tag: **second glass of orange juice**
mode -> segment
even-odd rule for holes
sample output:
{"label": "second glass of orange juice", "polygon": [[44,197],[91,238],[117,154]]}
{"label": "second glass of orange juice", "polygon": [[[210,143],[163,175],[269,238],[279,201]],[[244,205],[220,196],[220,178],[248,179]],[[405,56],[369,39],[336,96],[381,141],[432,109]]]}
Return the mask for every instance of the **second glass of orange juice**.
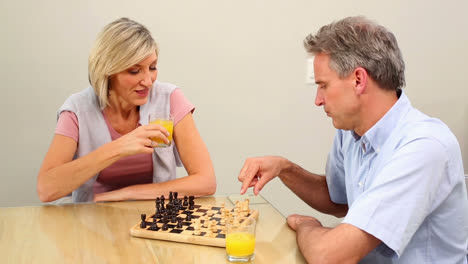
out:
{"label": "second glass of orange juice", "polygon": [[167,113],[161,113],[155,112],[157,113],[150,113],[149,116],[149,124],[158,124],[162,126],[169,132],[169,136],[167,137],[169,141],[169,144],[166,144],[162,139],[155,137],[150,139],[158,143],[156,147],[167,147],[171,145],[173,132],[174,120],[173,116],[171,114]]}
{"label": "second glass of orange juice", "polygon": [[227,259],[232,262],[246,262],[251,260],[254,258],[255,242],[255,236],[256,220],[252,218],[249,218],[244,220],[240,223],[233,219],[229,219],[226,223],[226,247]]}

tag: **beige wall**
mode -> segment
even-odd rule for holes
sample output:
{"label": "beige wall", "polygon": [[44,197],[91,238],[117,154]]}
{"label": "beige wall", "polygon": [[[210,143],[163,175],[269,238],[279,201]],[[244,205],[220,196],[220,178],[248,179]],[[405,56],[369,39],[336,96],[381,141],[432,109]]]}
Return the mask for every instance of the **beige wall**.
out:
{"label": "beige wall", "polygon": [[[323,113],[322,109],[314,106],[314,90],[305,84],[306,56],[302,46],[303,38],[324,24],[346,16],[362,14],[376,20],[394,32],[400,44],[407,66],[407,93],[415,106],[427,114],[440,118],[449,126],[458,138],[468,167],[468,88],[468,21],[466,17],[467,1],[273,1],[225,1],[221,0],[179,1],[4,1],[0,4],[1,60],[0,68],[2,102],[0,112],[2,122],[0,155],[2,183],[0,189],[0,206],[38,205],[39,201],[35,193],[36,175],[52,136],[55,124],[55,112],[70,93],[79,91],[87,86],[87,58],[89,50],[97,34],[104,25],[117,18],[126,16],[145,24],[153,33],[160,46],[159,80],[178,84],[186,95],[197,107],[195,119],[212,155],[218,179],[220,194],[238,192],[240,186],[236,178],[245,158],[265,154],[283,155],[312,171],[322,174],[334,132],[331,122]],[[261,193],[285,214],[296,212],[307,213],[311,211],[284,187],[279,180],[274,180]]]}

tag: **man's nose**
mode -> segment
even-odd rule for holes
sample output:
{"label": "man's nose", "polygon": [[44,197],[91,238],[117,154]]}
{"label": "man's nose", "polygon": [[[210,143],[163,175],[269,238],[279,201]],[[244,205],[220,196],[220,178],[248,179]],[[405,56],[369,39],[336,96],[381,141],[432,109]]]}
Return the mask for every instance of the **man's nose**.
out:
{"label": "man's nose", "polygon": [[316,106],[321,106],[325,103],[324,102],[323,98],[319,91],[318,89],[317,91],[315,101]]}

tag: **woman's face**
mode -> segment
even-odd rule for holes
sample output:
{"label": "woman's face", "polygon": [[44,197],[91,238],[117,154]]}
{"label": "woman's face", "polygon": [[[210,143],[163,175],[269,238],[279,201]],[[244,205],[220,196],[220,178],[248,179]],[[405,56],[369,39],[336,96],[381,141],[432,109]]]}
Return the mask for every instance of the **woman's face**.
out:
{"label": "woman's face", "polygon": [[139,106],[144,104],[148,101],[148,96],[153,84],[156,80],[157,76],[157,56],[155,51],[143,60],[127,69],[111,76],[110,79],[110,95],[115,94],[119,101],[134,106]]}

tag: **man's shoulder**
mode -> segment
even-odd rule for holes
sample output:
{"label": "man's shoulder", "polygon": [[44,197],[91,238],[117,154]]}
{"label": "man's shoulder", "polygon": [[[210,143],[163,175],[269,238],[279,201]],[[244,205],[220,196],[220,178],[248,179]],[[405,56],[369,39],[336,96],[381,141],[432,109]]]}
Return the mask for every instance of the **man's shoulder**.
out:
{"label": "man's shoulder", "polygon": [[395,139],[401,143],[406,143],[420,139],[427,139],[435,141],[446,147],[458,147],[458,142],[455,136],[448,126],[442,120],[432,117],[430,117],[416,109],[413,108],[401,121],[400,123],[395,126],[395,133],[399,138]]}

